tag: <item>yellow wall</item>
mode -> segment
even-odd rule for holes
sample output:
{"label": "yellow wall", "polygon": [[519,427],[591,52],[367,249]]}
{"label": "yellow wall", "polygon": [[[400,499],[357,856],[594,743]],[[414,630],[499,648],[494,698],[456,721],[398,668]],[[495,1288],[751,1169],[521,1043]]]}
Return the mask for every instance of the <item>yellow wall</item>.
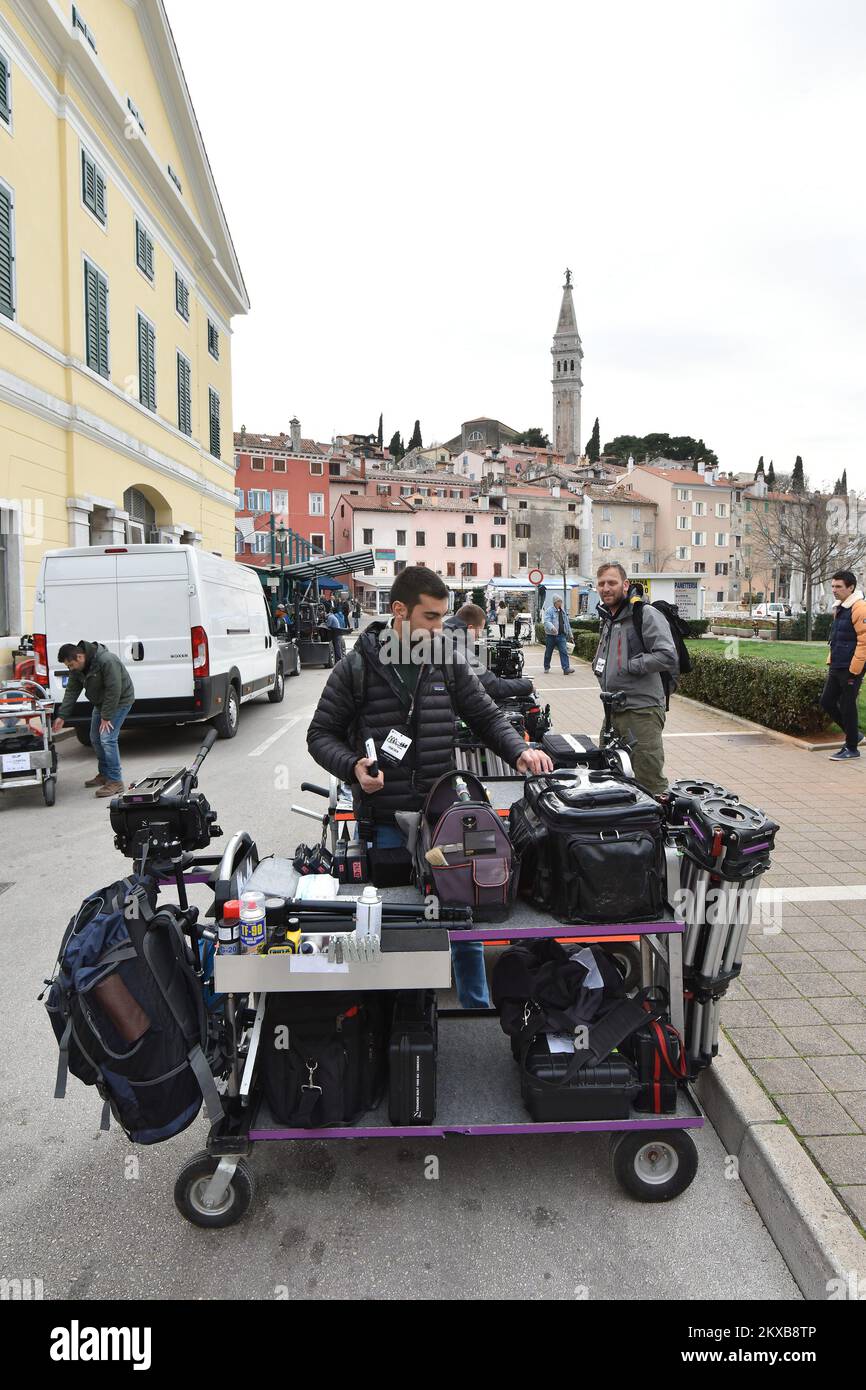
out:
{"label": "yellow wall", "polygon": [[[58,74],[9,0],[0,0],[0,44],[12,64],[13,132],[0,125],[0,175],[15,197],[16,311],[14,325],[0,315],[0,365],[17,383],[0,398],[0,497],[39,505],[41,539],[26,535],[24,547],[25,612],[19,629],[29,630],[34,582],[43,550],[69,544],[67,498],[93,495],[122,507],[123,492],[132,485],[155,494],[159,520],[201,531],[203,547],[234,554],[234,526],[230,303],[198,235],[188,226],[185,207],[212,242],[214,210],[209,205],[210,231],[194,198],[191,179],[160,92],[166,87],[153,67],[134,7],[112,0],[87,0],[80,8],[97,41],[98,59],[124,104],[130,94],[146,125],[147,138],[163,169],[170,162],[184,185],[180,201],[172,183],[143,174],[118,121],[107,122],[88,88],[90,52]],[[105,274],[109,284],[110,381],[86,368],[83,278],[85,255]],[[156,336],[156,412],[148,412],[138,401],[137,312],[151,320]],[[103,167],[107,183],[108,222],[103,228],[84,206],[81,195],[81,146]],[[193,389],[192,438],[177,429],[177,349],[191,360]],[[154,242],[155,278],[151,284],[135,265],[135,217],[141,217]],[[219,392],[221,401],[221,462],[209,457],[208,386]],[[190,318],[187,324],[175,310],[175,268],[189,284]],[[207,351],[207,317],[213,317],[221,336],[217,362]],[[179,467],[181,477],[150,465],[156,457]],[[0,636],[0,675],[11,641]],[[35,66],[47,91],[31,79],[28,64]],[[29,0],[34,13],[47,8],[47,0]],[[72,0],[62,0],[71,27]]]}

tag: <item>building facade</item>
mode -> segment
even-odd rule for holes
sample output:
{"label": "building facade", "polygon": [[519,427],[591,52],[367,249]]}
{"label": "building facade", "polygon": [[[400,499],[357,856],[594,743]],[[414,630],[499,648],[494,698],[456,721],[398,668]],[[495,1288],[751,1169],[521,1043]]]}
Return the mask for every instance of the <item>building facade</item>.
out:
{"label": "building facade", "polygon": [[627,497],[611,488],[587,485],[583,490],[580,530],[580,570],[593,580],[601,563],[620,563],[631,578],[652,572],[655,564],[658,505],[648,497],[631,491]]}
{"label": "building facade", "polygon": [[270,564],[272,557],[270,515],[274,515],[276,524],[288,528],[318,552],[330,552],[330,469],[334,460],[328,457],[328,447],[301,436],[299,421],[292,419],[289,434],[256,434],[243,430],[235,435],[235,555],[248,563]]}
{"label": "building facade", "polygon": [[625,494],[633,492],[657,503],[655,566],[659,572],[688,572],[704,576],[707,607],[739,604],[742,536],[737,528],[737,494],[743,491],[701,464],[697,469],[664,469],[647,466],[636,466],[621,477],[613,490]]}
{"label": "building facade", "polygon": [[39,562],[46,549],[93,543],[151,540],[198,543],[227,555],[233,554],[234,506],[231,422],[231,320],[250,305],[161,0],[84,0],[81,6],[44,0],[5,0],[0,13],[0,537],[0,672],[17,635],[29,629]]}

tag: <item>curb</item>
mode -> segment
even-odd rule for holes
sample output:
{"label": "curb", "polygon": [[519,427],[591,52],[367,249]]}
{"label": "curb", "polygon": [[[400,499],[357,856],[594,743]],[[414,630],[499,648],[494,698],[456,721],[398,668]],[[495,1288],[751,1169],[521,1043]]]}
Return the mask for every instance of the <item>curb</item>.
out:
{"label": "curb", "polygon": [[838,746],[845,736],[829,738],[827,742],[818,744],[809,742],[803,737],[786,734],[759,723],[682,695],[674,694],[673,699],[681,701],[694,708],[704,711],[711,711],[736,723],[758,731],[805,751],[823,751]]}
{"label": "curb", "polygon": [[841,1280],[842,1298],[850,1297],[851,1277],[866,1283],[866,1243],[809,1156],[724,1034],[716,1061],[700,1075],[695,1088],[702,1105],[728,1153],[738,1159],[738,1175],[806,1300],[825,1301],[830,1295],[829,1280]]}

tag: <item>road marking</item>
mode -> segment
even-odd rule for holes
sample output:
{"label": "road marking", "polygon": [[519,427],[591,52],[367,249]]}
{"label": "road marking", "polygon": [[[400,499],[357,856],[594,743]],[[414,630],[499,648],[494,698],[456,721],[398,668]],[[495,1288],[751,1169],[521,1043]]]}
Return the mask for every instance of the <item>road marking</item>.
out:
{"label": "road marking", "polygon": [[758,901],[778,901],[794,903],[804,902],[859,900],[866,899],[866,884],[853,885],[794,886],[785,888],[766,888],[759,890],[757,897]]}
{"label": "road marking", "polygon": [[250,757],[256,757],[260,756],[298,722],[300,717],[294,717],[284,718],[283,726],[265,740],[247,755]]}
{"label": "road marking", "polygon": [[769,734],[769,730],[744,730],[730,729],[726,730],[691,732],[663,733],[663,738],[671,738],[728,737],[734,736],[738,737],[759,736],[765,737]]}
{"label": "road marking", "polygon": [[598,691],[598,685],[583,687],[572,685],[559,685],[556,687],[537,687],[537,693],[551,693],[564,690],[575,691]]}

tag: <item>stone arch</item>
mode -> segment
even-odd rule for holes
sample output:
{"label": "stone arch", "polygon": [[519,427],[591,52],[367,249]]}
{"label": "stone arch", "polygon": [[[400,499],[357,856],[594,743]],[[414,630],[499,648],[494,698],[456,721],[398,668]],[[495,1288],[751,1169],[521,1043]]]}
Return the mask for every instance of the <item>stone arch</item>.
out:
{"label": "stone arch", "polygon": [[172,510],[165,497],[149,484],[137,483],[125,489],[123,496],[123,505],[131,520],[141,522],[147,530],[151,528],[162,529],[172,525]]}

